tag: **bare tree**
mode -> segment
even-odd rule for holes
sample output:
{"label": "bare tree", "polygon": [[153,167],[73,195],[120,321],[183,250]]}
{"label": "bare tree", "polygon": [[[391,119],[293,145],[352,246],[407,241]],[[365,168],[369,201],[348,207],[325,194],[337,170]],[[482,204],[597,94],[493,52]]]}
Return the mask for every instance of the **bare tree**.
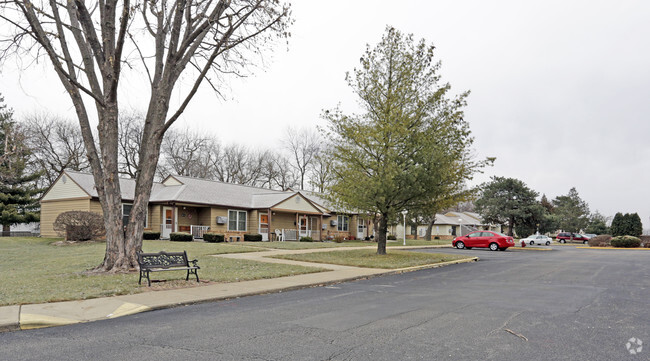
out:
{"label": "bare tree", "polygon": [[209,178],[210,173],[211,153],[214,149],[219,149],[219,146],[214,137],[186,129],[181,131],[176,131],[172,130],[168,131],[163,141],[161,149],[161,159],[158,170],[160,175],[173,174],[202,178]]}
{"label": "bare tree", "polygon": [[326,151],[321,149],[312,161],[311,171],[309,175],[309,183],[315,191],[322,193],[325,192],[327,187],[333,182],[333,177],[334,164],[330,154]]}
{"label": "bare tree", "polygon": [[305,189],[305,180],[315,158],[318,154],[320,150],[320,136],[318,132],[312,129],[304,128],[299,130],[291,127],[286,130],[286,140],[285,144],[287,150],[290,154],[291,160],[291,165],[294,169],[298,180],[298,185],[301,189]]}
{"label": "bare tree", "polygon": [[287,158],[279,155],[274,160],[277,171],[273,183],[275,184],[274,188],[278,188],[284,190],[293,187],[297,185],[297,179],[296,175],[292,172],[292,166]]}
{"label": "bare tree", "polygon": [[[142,245],[142,235],[146,211],[164,134],[184,111],[202,84],[206,81],[218,94],[226,74],[240,74],[275,38],[288,36],[286,29],[290,21],[288,6],[276,0],[103,0],[72,0],[67,2],[20,0],[6,0],[0,3],[0,18],[12,27],[13,33],[3,35],[4,44],[12,44],[1,51],[29,52],[35,56],[45,55],[49,60],[72,102],[78,119],[101,205],[106,229],[106,250],[104,260],[97,270],[119,272],[137,267],[136,256]],[[119,112],[118,91],[124,63],[137,74],[146,74],[151,86],[143,130],[140,136],[139,166],[137,171],[134,202],[125,237],[123,232],[118,154],[118,124]],[[177,88],[180,104],[172,108],[171,96],[181,76],[190,88]],[[97,120],[97,146],[91,127],[92,110]],[[132,59],[127,54],[138,56]]]}
{"label": "bare tree", "polygon": [[144,121],[144,115],[134,110],[124,111],[120,114],[119,120],[118,139],[118,169],[120,174],[125,175],[131,178],[136,178],[139,167],[140,137],[143,131]]}
{"label": "bare tree", "polygon": [[61,172],[65,169],[79,171],[87,171],[90,167],[87,158],[81,133],[78,126],[72,121],[57,117],[44,114],[33,114],[28,116],[22,121],[26,136],[26,142],[32,153],[31,165],[36,167],[35,171],[41,171],[44,176],[41,180],[39,186],[43,188],[47,188],[52,185]]}

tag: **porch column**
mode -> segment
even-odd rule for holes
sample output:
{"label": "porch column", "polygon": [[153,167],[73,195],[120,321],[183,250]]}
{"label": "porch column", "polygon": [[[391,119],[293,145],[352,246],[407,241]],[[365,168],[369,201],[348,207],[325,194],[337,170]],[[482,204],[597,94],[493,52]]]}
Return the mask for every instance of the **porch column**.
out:
{"label": "porch column", "polygon": [[272,240],[271,236],[272,232],[271,231],[272,213],[270,207],[267,211],[268,225],[267,224],[268,241],[271,242]]}
{"label": "porch column", "polygon": [[319,230],[319,237],[321,242],[324,241],[323,236],[323,226],[322,228],[323,222],[323,216],[321,213],[320,217]]}
{"label": "porch column", "polygon": [[175,203],[172,203],[172,215],[171,228],[171,232],[177,232],[176,225],[176,212],[177,212]]}
{"label": "porch column", "polygon": [[296,216],[296,241],[298,241],[300,240],[299,236],[300,238],[300,223],[299,214],[297,211]]}

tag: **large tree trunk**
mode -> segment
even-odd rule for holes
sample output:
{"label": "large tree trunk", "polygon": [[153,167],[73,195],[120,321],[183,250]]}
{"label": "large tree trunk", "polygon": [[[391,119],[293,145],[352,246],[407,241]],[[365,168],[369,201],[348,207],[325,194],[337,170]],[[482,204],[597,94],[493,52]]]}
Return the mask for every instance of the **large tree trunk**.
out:
{"label": "large tree trunk", "polygon": [[428,224],[425,236],[425,240],[427,241],[431,241],[432,229],[432,228],[434,225],[436,218],[435,220],[435,216]]}
{"label": "large tree trunk", "polygon": [[378,246],[377,249],[377,255],[386,255],[386,239],[388,224],[388,215],[383,212],[380,220],[379,231],[377,237]]}

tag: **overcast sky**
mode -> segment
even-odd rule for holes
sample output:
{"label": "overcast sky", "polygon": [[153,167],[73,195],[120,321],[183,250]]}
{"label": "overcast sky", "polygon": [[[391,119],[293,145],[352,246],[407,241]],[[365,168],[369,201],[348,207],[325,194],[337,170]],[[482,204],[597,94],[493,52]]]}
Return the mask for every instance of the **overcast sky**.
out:
{"label": "overcast sky", "polygon": [[[238,143],[261,148],[279,147],[287,126],[312,127],[325,124],[319,114],[340,104],[344,110],[355,111],[356,100],[344,81],[345,73],[357,65],[367,43],[374,45],[379,41],[387,24],[435,45],[443,79],[451,84],[454,93],[471,90],[465,114],[475,138],[474,146],[477,157],[495,156],[497,162],[474,182],[482,182],[494,175],[521,179],[531,188],[552,199],[574,187],[591,208],[611,217],[617,212],[639,212],[646,229],[650,228],[650,146],[647,141],[650,125],[650,1],[581,1],[569,0],[519,1],[455,0],[439,1],[293,0],[292,7],[295,20],[289,44],[279,46],[265,58],[265,70],[257,70],[254,77],[231,80],[225,100],[219,100],[206,88],[197,96],[177,127],[188,127],[212,133],[224,143]],[[0,91],[19,117],[35,112],[45,112],[73,118],[74,113],[69,101],[47,63],[39,63],[18,75],[8,63],[0,77]],[[144,110],[146,102],[136,82],[122,82],[122,105]]]}

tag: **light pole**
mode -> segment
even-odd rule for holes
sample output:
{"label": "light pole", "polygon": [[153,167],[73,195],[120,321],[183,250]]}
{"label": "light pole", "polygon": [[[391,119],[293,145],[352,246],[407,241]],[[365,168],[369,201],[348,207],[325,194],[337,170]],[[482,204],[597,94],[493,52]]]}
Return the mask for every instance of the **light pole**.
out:
{"label": "light pole", "polygon": [[401,212],[403,216],[404,228],[404,234],[403,245],[406,246],[406,218],[405,218],[408,212],[407,210],[404,210]]}
{"label": "light pole", "polygon": [[458,235],[459,237],[462,236],[462,218],[459,218],[459,235]]}

